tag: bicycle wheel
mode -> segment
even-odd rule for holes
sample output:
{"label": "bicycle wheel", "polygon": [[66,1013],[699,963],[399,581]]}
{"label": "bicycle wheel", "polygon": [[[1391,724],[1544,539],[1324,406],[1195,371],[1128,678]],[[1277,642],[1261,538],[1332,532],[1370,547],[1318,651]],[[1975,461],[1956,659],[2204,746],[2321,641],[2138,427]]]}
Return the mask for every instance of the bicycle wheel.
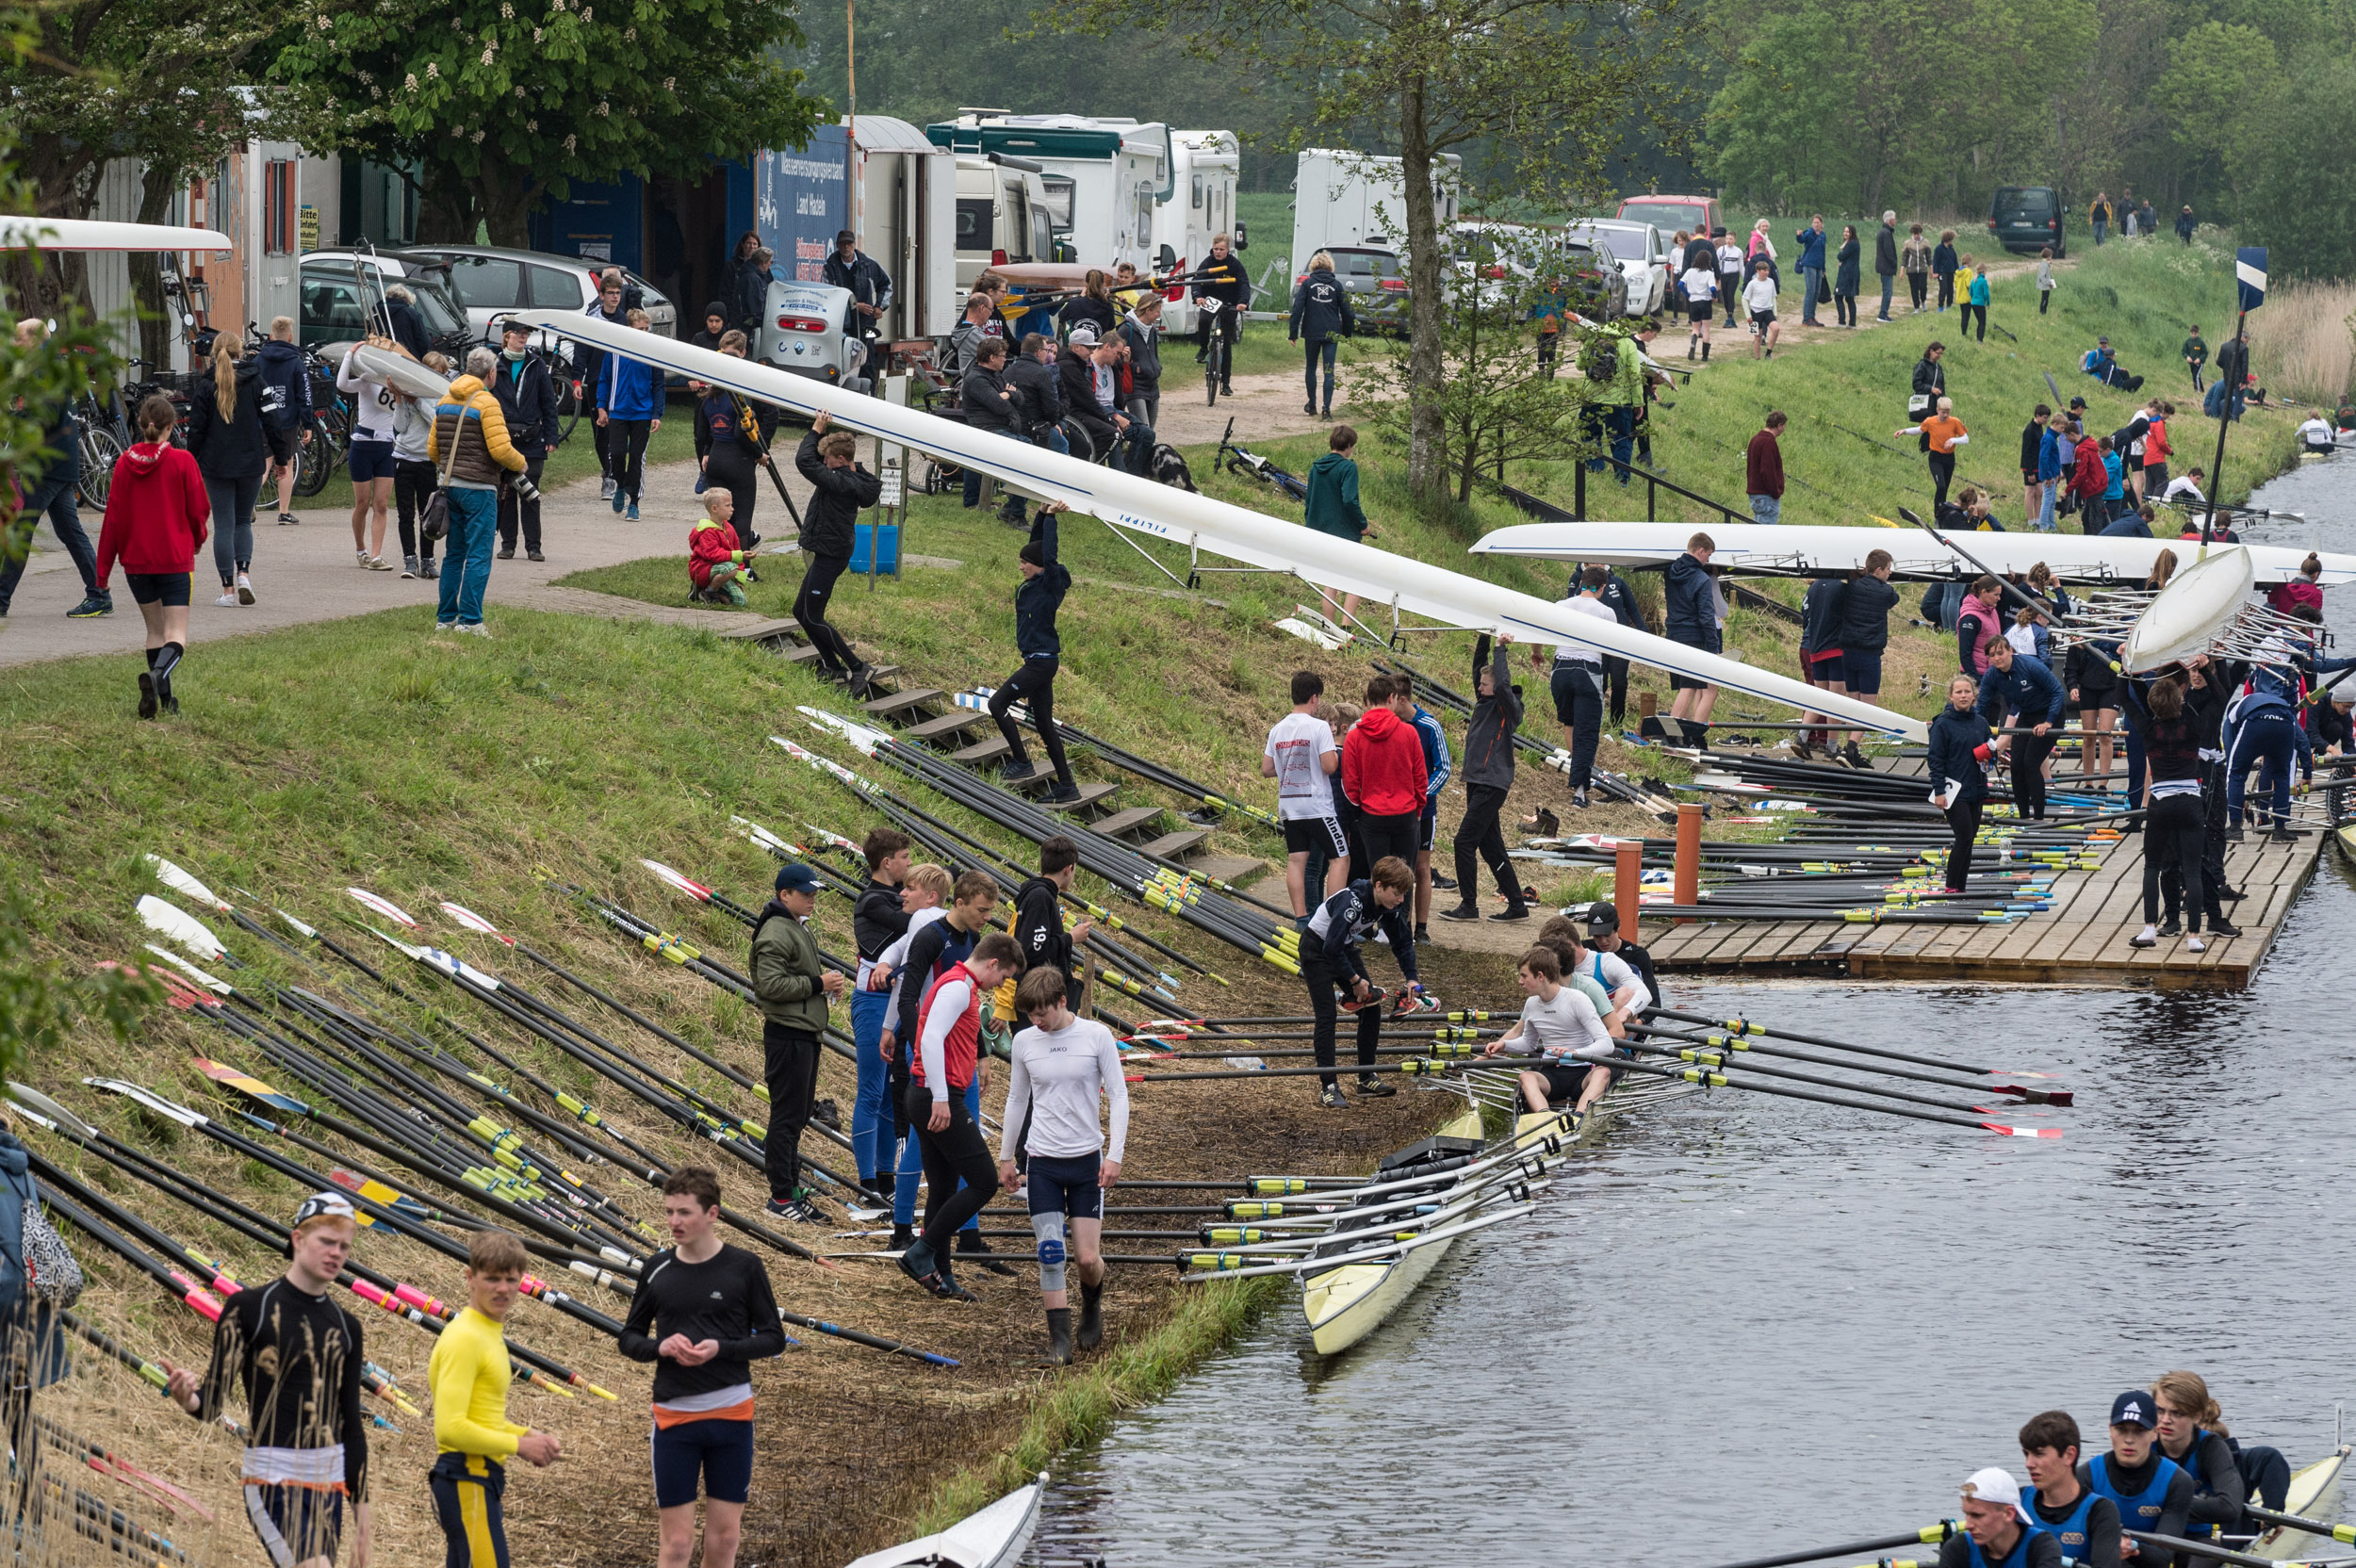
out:
{"label": "bicycle wheel", "polygon": [[295,461],[296,473],[295,493],[306,498],[319,495],[343,461],[345,446],[333,422],[322,414],[315,413],[310,427],[311,442],[298,446]]}
{"label": "bicycle wheel", "polygon": [[109,492],[113,467],[124,448],[112,429],[86,423],[79,440],[80,473],[76,487],[82,504],[98,511],[104,511]]}
{"label": "bicycle wheel", "polygon": [[1216,405],[1224,373],[1227,346],[1215,319],[1211,325],[1205,363],[1207,405]]}
{"label": "bicycle wheel", "polygon": [[557,396],[560,431],[556,443],[559,448],[568,439],[581,416],[582,404],[580,383],[571,366],[561,357],[551,356],[548,363]]}

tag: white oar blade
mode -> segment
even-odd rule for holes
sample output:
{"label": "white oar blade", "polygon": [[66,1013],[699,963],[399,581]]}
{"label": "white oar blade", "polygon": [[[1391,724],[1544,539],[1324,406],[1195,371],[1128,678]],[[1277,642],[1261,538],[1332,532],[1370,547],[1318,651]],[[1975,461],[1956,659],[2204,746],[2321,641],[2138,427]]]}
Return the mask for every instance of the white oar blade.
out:
{"label": "white oar blade", "polygon": [[85,1085],[128,1098],[155,1113],[185,1126],[193,1127],[209,1123],[208,1118],[136,1084],[99,1076],[90,1076],[81,1080]]}
{"label": "white oar blade", "polygon": [[188,898],[225,913],[229,911],[230,906],[192,874],[177,865],[152,853],[143,856],[159,881]]}
{"label": "white oar blade", "polygon": [[356,887],[347,887],[346,893],[365,906],[407,929],[415,930],[418,928],[418,923],[399,906],[372,892]]}
{"label": "white oar blade", "polygon": [[218,960],[227,956],[227,950],[216,936],[197,919],[159,897],[149,894],[141,896],[136,907],[138,915],[148,927],[203,958]]}
{"label": "white oar blade", "polygon": [[438,906],[446,915],[456,923],[468,930],[491,937],[510,946],[514,946],[514,939],[505,935],[486,919],[460,905],[448,901],[441,901]]}
{"label": "white oar blade", "polygon": [[9,1079],[6,1084],[8,1096],[27,1111],[77,1136],[87,1137],[95,1135],[96,1130],[60,1103],[30,1086]]}
{"label": "white oar blade", "polygon": [[743,817],[731,815],[730,822],[740,834],[757,845],[777,854],[783,855],[792,853],[792,847],[769,830]]}
{"label": "white oar blade", "polygon": [[641,858],[639,863],[671,887],[699,901],[710,902],[712,890],[664,864],[648,858]]}
{"label": "white oar blade", "polygon": [[222,995],[232,994],[233,987],[210,975],[180,956],[164,948],[149,943],[144,945],[146,950],[188,975],[205,988]]}

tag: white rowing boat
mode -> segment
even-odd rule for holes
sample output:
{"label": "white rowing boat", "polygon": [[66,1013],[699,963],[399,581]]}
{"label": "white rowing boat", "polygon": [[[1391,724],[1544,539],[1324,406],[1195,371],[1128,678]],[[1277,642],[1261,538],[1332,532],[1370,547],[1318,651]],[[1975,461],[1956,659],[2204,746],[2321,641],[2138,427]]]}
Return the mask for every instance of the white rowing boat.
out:
{"label": "white rowing boat", "polygon": [[415,398],[438,400],[446,395],[450,380],[407,355],[363,342],[352,351],[352,358],[362,371]]}
{"label": "white rowing boat", "polygon": [[[2352,1451],[2350,1446],[2343,1445],[2326,1458],[2292,1473],[2282,1511],[2312,1518],[2329,1517],[2324,1505],[2336,1490],[2343,1469]],[[2250,1554],[2276,1560],[2287,1560],[2306,1551],[2309,1543],[2318,1539],[2310,1532],[2284,1526],[2272,1527],[2255,1538],[2245,1549]]]}
{"label": "white rowing boat", "polygon": [[863,1556],[847,1568],[1011,1568],[1021,1560],[1035,1530],[1048,1475],[1042,1471],[1034,1481],[1009,1494],[943,1531]]}
{"label": "white rowing boat", "polygon": [[[1390,1257],[1352,1263],[1302,1277],[1302,1308],[1316,1348],[1320,1354],[1335,1355],[1360,1341],[1384,1321],[1441,1260],[1453,1245],[1452,1238],[1405,1250]],[[1476,1103],[1438,1132],[1441,1137],[1480,1141],[1482,1135],[1481,1111]]]}
{"label": "white rowing boat", "polygon": [[2240,547],[2217,547],[2172,577],[2145,608],[2120,648],[2120,666],[2130,675],[2156,670],[2208,650],[2212,642],[2232,624],[2249,599],[2255,580],[2248,548]]}
{"label": "white rowing boat", "polygon": [[0,251],[93,252],[229,251],[233,246],[228,235],[211,229],[116,220],[65,219],[57,217],[0,215]]}

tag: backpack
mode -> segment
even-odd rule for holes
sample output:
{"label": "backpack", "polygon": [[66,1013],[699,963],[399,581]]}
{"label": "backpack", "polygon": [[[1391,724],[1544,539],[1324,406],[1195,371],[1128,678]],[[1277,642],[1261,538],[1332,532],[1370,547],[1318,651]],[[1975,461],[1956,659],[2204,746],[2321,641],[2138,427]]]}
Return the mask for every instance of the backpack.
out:
{"label": "backpack", "polygon": [[1616,379],[1619,368],[1619,346],[1631,336],[1627,331],[1613,327],[1598,327],[1588,332],[1579,349],[1577,363],[1580,374],[1590,382],[1600,385]]}

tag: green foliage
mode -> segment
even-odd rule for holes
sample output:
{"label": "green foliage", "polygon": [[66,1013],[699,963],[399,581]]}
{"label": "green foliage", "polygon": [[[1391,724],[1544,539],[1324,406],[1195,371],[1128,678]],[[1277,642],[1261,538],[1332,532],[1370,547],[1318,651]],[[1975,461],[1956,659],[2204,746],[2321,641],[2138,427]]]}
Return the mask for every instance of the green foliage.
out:
{"label": "green foliage", "polygon": [[2280,67],[2275,44],[2265,33],[2247,25],[2211,21],[2168,42],[2169,67],[2156,87],[2160,101],[2187,108],[2174,118],[2170,135],[2190,160],[2195,173],[2221,181],[2229,190],[2239,188],[2249,156],[2282,138],[2268,106],[2277,90]]}
{"label": "green foliage", "polygon": [[2253,142],[2236,161],[2247,186],[2244,235],[2250,242],[2268,245],[2270,272],[2287,278],[2329,279],[2348,277],[2356,252],[2356,168],[2334,152],[2356,134],[2356,63],[2342,57],[2318,61],[2282,85],[2273,101],[2276,112],[2268,118],[2276,132]]}
{"label": "green foliage", "polygon": [[136,968],[107,966],[77,977],[40,954],[35,941],[41,929],[39,907],[14,883],[0,883],[0,1078],[11,1075],[36,1052],[52,1047],[85,1017],[101,1024],[118,1040],[130,1040],[142,1014],[161,1001],[161,987]]}
{"label": "green foliage", "polygon": [[696,176],[712,158],[737,159],[761,148],[803,145],[826,106],[799,91],[801,75],[776,56],[803,42],[788,0],[320,0],[306,8],[273,67],[272,77],[294,90],[294,114],[318,145],[424,161],[446,207],[461,193],[496,242],[522,245],[528,218],[548,198],[563,199],[573,180],[610,180],[621,174]]}

